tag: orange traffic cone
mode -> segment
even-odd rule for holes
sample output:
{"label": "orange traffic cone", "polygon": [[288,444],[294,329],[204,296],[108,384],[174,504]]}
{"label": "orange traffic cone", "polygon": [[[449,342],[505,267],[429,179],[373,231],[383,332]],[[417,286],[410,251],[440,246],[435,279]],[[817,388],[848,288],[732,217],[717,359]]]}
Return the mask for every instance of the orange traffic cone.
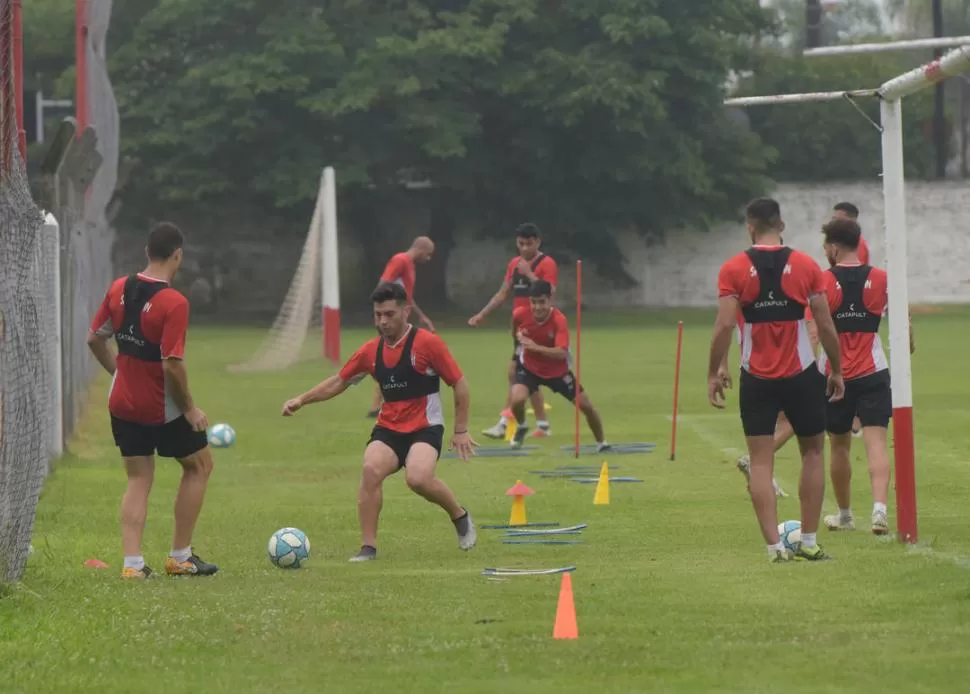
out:
{"label": "orange traffic cone", "polygon": [[563,574],[559,596],[553,634],[553,639],[578,639],[578,629],[571,579],[571,573],[567,572]]}

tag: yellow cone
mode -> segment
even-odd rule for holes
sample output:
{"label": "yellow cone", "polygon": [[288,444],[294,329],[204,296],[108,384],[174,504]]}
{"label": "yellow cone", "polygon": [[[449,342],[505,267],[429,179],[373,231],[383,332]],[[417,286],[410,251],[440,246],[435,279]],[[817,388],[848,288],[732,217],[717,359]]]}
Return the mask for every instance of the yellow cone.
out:
{"label": "yellow cone", "polygon": [[609,505],[609,476],[608,465],[605,460],[602,465],[600,475],[597,484],[594,497],[594,505]]}
{"label": "yellow cone", "polygon": [[520,525],[525,525],[527,522],[527,518],[525,500],[524,496],[516,496],[513,500],[510,517],[508,524],[513,526]]}
{"label": "yellow cone", "polygon": [[515,434],[517,430],[517,423],[515,419],[510,419],[507,424],[505,432],[505,441],[509,442],[513,441]]}

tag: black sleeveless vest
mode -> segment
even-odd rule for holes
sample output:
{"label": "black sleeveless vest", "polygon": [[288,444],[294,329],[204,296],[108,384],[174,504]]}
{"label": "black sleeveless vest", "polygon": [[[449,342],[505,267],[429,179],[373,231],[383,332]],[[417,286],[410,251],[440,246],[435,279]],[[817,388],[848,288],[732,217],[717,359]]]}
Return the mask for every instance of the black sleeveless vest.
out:
{"label": "black sleeveless vest", "polygon": [[[511,283],[514,297],[528,297],[531,285],[531,281],[519,272],[517,265],[512,274],[512,279]],[[541,261],[547,256],[540,252],[533,260],[529,266],[534,274],[536,269]]]}
{"label": "black sleeveless vest", "polygon": [[758,298],[751,304],[741,309],[746,323],[792,322],[804,319],[805,306],[786,295],[782,289],[782,277],[792,251],[789,247],[785,247],[777,251],[769,251],[751,248],[746,251],[758,275],[760,287]]}
{"label": "black sleeveless vest", "polygon": [[394,402],[418,398],[440,392],[440,379],[438,375],[431,376],[417,371],[414,367],[412,361],[412,353],[414,341],[420,328],[412,327],[404,345],[400,359],[394,367],[390,368],[384,364],[383,353],[385,340],[382,336],[377,348],[374,376],[380,385],[384,400],[388,402]]}
{"label": "black sleeveless vest", "polygon": [[838,333],[878,333],[882,316],[870,312],[867,308],[864,301],[864,289],[872,269],[868,264],[854,267],[839,266],[831,267],[828,271],[834,274],[842,290],[842,302],[832,315]]}
{"label": "black sleeveless vest", "polygon": [[155,281],[150,282],[139,279],[136,275],[130,275],[125,282],[122,299],[124,314],[120,329],[114,335],[119,354],[143,361],[162,362],[161,344],[147,340],[142,332],[141,317],[147,303],[160,291],[170,286],[167,282]]}

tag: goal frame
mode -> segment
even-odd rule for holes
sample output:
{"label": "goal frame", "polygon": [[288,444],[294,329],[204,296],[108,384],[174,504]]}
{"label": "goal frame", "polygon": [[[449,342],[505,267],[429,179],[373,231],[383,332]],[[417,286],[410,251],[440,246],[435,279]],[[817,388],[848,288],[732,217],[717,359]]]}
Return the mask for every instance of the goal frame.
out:
{"label": "goal frame", "polygon": [[[870,97],[879,98],[885,235],[888,282],[888,313],[893,412],[894,467],[896,479],[897,540],[910,544],[918,542],[918,534],[915,474],[915,446],[913,420],[912,375],[909,334],[909,309],[906,208],[902,121],[902,100],[907,96],[970,69],[970,46],[963,45],[936,59],[886,81],[876,89],[732,98],[724,100],[725,106],[739,107],[814,102]],[[854,52],[851,45],[839,49],[828,54],[846,54]]]}

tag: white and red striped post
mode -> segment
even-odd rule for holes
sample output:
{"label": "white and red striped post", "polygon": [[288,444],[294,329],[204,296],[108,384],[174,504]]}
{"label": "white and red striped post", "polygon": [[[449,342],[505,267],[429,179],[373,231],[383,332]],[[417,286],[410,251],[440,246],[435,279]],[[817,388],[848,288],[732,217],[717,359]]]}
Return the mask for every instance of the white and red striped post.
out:
{"label": "white and red striped post", "polygon": [[323,175],[323,224],[321,244],[321,286],[322,308],[323,348],[324,357],[336,366],[340,361],[340,326],[339,275],[335,173],[333,167],[325,167]]}
{"label": "white and red striped post", "polygon": [[907,95],[954,75],[970,69],[970,47],[964,47],[948,53],[939,59],[903,74],[884,83],[877,92],[881,100],[884,214],[887,255],[889,333],[893,412],[893,434],[895,454],[897,525],[899,540],[913,544],[918,540],[915,476],[915,452],[911,361],[910,356],[906,209],[904,193],[904,168],[901,99]]}

